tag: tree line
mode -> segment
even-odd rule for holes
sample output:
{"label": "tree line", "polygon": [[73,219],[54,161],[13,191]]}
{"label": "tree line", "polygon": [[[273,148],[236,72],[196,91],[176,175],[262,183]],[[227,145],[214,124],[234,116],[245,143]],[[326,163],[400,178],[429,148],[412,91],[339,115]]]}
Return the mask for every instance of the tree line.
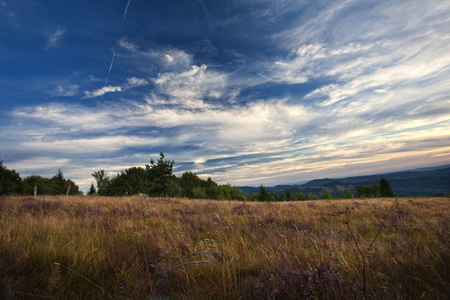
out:
{"label": "tree line", "polygon": [[155,162],[152,158],[145,167],[132,167],[118,173],[117,176],[111,178],[102,170],[95,171],[91,175],[95,178],[97,188],[92,184],[89,190],[88,195],[96,194],[102,196],[121,196],[143,194],[154,197],[172,197],[196,199],[235,200],[245,200],[245,193],[237,187],[233,187],[229,184],[224,185],[220,185],[213,181],[210,177],[206,180],[201,179],[197,174],[188,171],[178,177],[173,174],[173,170],[174,160],[165,160],[165,156],[161,151],[159,159]]}
{"label": "tree line", "polygon": [[[159,159],[155,162],[152,158],[144,167],[132,167],[120,172],[116,176],[111,178],[102,169],[91,173],[96,182],[96,187],[92,184],[87,195],[112,196],[121,196],[143,194],[154,197],[173,197],[195,199],[233,200],[264,201],[297,201],[321,199],[333,199],[332,195],[326,188],[322,188],[322,193],[319,197],[309,194],[304,194],[301,190],[293,194],[283,192],[278,196],[273,193],[268,193],[265,187],[261,184],[258,192],[247,196],[242,190],[229,184],[219,185],[209,177],[205,180],[200,178],[196,173],[188,171],[178,177],[173,174],[174,160],[165,160],[165,156],[161,151]],[[0,161],[0,195],[33,195],[33,186],[37,186],[37,195],[65,195],[68,190],[68,195],[79,195],[83,194],[76,183],[69,179],[64,178],[63,172],[59,169],[56,175],[51,178],[47,178],[37,175],[32,175],[22,179],[15,170],[10,170],[3,166],[3,161]],[[379,180],[379,185],[375,184],[368,186],[359,185],[355,187],[355,195],[349,188],[339,196],[343,199],[347,198],[394,197],[395,195],[388,181],[383,177]]]}
{"label": "tree line", "polygon": [[21,175],[14,170],[10,170],[5,166],[3,165],[3,161],[0,161],[0,195],[32,195],[33,193],[34,186],[37,186],[37,195],[64,195],[68,192],[69,195],[81,195],[82,193],[74,181],[65,178],[63,172],[59,169],[55,176],[48,178],[37,175],[28,176],[23,179],[19,176]]}
{"label": "tree line", "polygon": [[383,177],[382,176],[379,182],[379,185],[375,184],[374,184],[370,186],[359,185],[355,187],[355,194],[356,198],[360,198],[381,197],[395,197],[394,191],[393,190],[388,180]]}
{"label": "tree line", "polygon": [[[279,201],[283,202],[286,201],[300,201],[322,199],[336,199],[325,186],[323,187],[320,195],[304,194],[301,190],[292,194],[289,192],[281,192],[279,196],[273,192],[269,193],[263,185],[261,184],[258,191],[246,197],[248,201],[268,201],[272,202]],[[365,198],[388,197],[395,197],[394,192],[389,182],[382,176],[378,184],[373,184],[369,186],[359,185],[355,187],[355,191],[354,195],[348,187],[344,192],[340,194],[339,198],[342,199]]]}

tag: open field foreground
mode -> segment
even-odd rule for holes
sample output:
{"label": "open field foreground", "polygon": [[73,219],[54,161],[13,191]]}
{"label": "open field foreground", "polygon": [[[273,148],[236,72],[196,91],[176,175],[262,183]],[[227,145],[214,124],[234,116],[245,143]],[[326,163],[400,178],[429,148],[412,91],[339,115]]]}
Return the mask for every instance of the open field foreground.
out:
{"label": "open field foreground", "polygon": [[41,197],[37,199],[18,197],[0,197],[0,298],[15,299],[280,299],[448,299],[450,295],[450,200],[445,198],[346,200],[276,203],[252,203],[134,197],[120,198],[92,197]]}

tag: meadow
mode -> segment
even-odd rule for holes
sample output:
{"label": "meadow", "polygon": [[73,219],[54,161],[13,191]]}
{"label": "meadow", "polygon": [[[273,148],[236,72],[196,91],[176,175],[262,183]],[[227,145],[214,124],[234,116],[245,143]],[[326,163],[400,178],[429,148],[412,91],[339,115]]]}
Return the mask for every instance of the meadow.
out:
{"label": "meadow", "polygon": [[126,197],[38,196],[37,200],[31,197],[0,197],[0,298],[5,299],[446,299],[450,298],[450,198],[401,198],[353,200],[326,200],[272,203],[150,198],[143,196]]}

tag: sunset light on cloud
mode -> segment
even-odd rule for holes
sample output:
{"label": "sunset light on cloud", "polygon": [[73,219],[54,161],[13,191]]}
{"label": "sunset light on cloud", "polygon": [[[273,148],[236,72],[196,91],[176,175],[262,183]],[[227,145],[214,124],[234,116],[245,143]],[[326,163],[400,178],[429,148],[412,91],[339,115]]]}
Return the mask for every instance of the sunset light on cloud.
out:
{"label": "sunset light on cloud", "polygon": [[268,185],[296,183],[317,178],[370,174],[446,164],[450,162],[450,1],[302,1],[295,0],[221,1],[57,1],[50,3],[35,1],[0,1],[0,160],[23,176],[34,174],[51,177],[60,169],[85,191],[94,180],[89,174],[103,168],[110,176],[131,166],[143,166],[163,152],[168,159],[175,161],[175,174],[191,171],[206,179],[209,175],[215,182],[236,185]]}

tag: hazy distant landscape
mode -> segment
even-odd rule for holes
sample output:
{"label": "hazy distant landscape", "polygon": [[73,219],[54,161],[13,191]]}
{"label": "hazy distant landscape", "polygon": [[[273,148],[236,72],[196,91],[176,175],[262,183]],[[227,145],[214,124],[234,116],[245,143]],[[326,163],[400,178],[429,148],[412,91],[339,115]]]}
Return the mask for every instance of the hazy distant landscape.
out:
{"label": "hazy distant landscape", "polygon": [[[316,179],[303,184],[287,185],[279,185],[271,187],[266,187],[267,191],[279,195],[287,192],[294,194],[300,190],[305,194],[311,194],[320,199],[322,188],[327,188],[335,198],[339,198],[342,193],[349,189],[354,192],[356,186],[361,185],[368,186],[378,183],[381,177],[386,178],[390,183],[396,195],[401,197],[434,196],[444,196],[450,192],[450,165],[445,165],[415,170],[411,170],[392,173],[360,176],[344,178],[326,179]],[[250,187],[243,186],[238,187],[247,194],[258,193],[258,187]]]}

